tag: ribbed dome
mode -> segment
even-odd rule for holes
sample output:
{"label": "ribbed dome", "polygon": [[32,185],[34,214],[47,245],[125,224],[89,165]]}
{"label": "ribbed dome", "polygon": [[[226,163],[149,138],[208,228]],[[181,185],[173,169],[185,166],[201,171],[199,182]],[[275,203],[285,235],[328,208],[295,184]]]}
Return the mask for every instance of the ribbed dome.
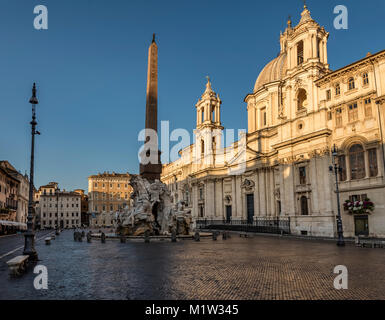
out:
{"label": "ribbed dome", "polygon": [[287,54],[282,52],[279,56],[267,64],[261,72],[258,77],[254,87],[254,92],[258,91],[260,88],[267,84],[271,82],[278,81],[282,79],[285,76],[287,68]]}

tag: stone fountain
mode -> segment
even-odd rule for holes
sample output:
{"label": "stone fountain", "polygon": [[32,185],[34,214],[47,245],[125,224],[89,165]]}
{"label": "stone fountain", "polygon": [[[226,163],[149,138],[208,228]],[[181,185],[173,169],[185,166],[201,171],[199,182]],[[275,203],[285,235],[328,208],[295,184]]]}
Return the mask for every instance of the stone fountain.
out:
{"label": "stone fountain", "polygon": [[119,235],[142,236],[147,232],[151,235],[161,235],[170,234],[174,229],[177,234],[188,235],[190,231],[191,220],[191,210],[185,210],[183,202],[173,205],[171,201],[170,193],[166,185],[158,180],[152,182],[139,175],[131,175],[131,186],[134,188],[130,198],[134,201],[131,209],[125,209],[118,218],[118,223],[117,232]]}

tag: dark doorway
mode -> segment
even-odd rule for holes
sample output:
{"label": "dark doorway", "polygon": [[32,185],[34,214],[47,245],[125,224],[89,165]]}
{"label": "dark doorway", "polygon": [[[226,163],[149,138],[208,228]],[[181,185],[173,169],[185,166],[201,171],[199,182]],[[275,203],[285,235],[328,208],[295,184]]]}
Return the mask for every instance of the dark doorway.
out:
{"label": "dark doorway", "polygon": [[201,205],[199,207],[199,216],[203,218],[204,216],[204,207],[205,206]]}
{"label": "dark doorway", "polygon": [[226,222],[229,223],[231,222],[232,212],[232,206],[228,205],[226,205]]}
{"label": "dark doorway", "polygon": [[247,207],[247,221],[249,224],[253,222],[254,214],[254,194],[248,194],[246,195]]}
{"label": "dark doorway", "polygon": [[355,223],[355,235],[357,236],[361,235],[364,236],[368,236],[369,234],[368,220],[368,216],[356,216],[354,217]]}
{"label": "dark doorway", "polygon": [[302,196],[300,199],[301,209],[301,215],[308,215],[308,200],[306,196]]}

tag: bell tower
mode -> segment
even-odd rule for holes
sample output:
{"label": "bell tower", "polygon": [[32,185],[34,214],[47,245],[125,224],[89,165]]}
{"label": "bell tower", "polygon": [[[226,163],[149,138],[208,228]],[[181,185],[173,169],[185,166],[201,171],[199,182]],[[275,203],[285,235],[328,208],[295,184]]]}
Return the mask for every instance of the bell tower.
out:
{"label": "bell tower", "polygon": [[281,53],[287,53],[288,59],[288,70],[296,70],[307,64],[315,64],[319,69],[328,70],[329,68],[327,52],[327,45],[329,33],[314,20],[312,18],[309,9],[305,3],[299,23],[294,28],[292,25],[291,17],[289,17],[286,30],[280,36]]}
{"label": "bell tower", "polygon": [[206,164],[213,164],[214,162],[215,151],[220,148],[221,144],[223,127],[220,120],[220,109],[222,102],[217,94],[213,91],[209,77],[207,77],[206,89],[198,101],[196,105],[197,120],[195,134],[196,144],[195,142],[196,152],[195,157],[198,159],[204,160]]}

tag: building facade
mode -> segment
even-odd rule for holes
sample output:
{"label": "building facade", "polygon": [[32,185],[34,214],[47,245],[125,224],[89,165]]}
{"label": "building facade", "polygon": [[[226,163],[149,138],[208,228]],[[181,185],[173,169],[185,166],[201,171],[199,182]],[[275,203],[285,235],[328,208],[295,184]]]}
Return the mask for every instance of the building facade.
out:
{"label": "building facade", "polygon": [[[191,208],[194,219],[255,220],[262,218],[290,218],[291,233],[297,234],[332,237],[336,235],[337,196],[335,178],[329,168],[334,157],[340,167],[339,180],[342,218],[345,236],[366,235],[376,237],[385,237],[385,182],[384,178],[385,156],[384,148],[385,110],[385,50],[368,56],[333,72],[329,67],[327,46],[329,33],[312,19],[309,9],[305,6],[299,22],[295,27],[289,19],[285,32],[280,34],[280,54],[263,68],[255,83],[253,92],[246,96],[247,114],[247,134],[241,134],[239,140],[225,148],[220,147],[223,136],[223,128],[220,121],[220,111],[221,101],[208,82],[204,93],[196,105],[197,121],[194,144],[182,150],[180,160],[163,166],[162,179],[169,187],[175,202],[182,200]],[[354,211],[345,209],[344,201],[374,202],[374,211],[364,210]],[[334,144],[338,150],[335,157],[330,154]]]}
{"label": "building facade", "polygon": [[130,174],[128,173],[120,174],[122,173],[110,173],[106,172],[101,174],[93,175],[88,178],[88,199],[90,218],[90,227],[100,227],[104,226],[108,227],[113,226],[118,213],[122,211],[123,209],[131,207],[131,203],[130,196],[133,188],[130,185]]}
{"label": "building facade", "polygon": [[89,226],[90,218],[88,202],[88,196],[89,195],[85,194],[85,191],[81,189],[77,189],[73,191],[81,195],[81,225],[84,226]]}
{"label": "building facade", "polygon": [[27,221],[28,210],[29,194],[29,179],[27,174],[22,174],[14,167],[7,161],[0,161],[0,165],[3,169],[7,171],[9,175],[13,176],[17,180],[19,181],[18,185],[17,196],[14,198],[17,198],[17,208],[16,217],[15,221],[21,224],[25,224]]}
{"label": "building facade", "polygon": [[18,206],[17,201],[17,193],[19,186],[19,181],[4,168],[0,165],[0,235],[5,235],[10,233],[14,233],[18,229],[16,225],[17,211]]}
{"label": "building facade", "polygon": [[36,211],[39,216],[38,218],[39,224],[41,229],[49,229],[58,227],[62,229],[71,228],[77,228],[81,227],[81,194],[72,191],[60,190],[57,182],[51,182],[48,184],[40,187],[35,197],[37,209]]}

